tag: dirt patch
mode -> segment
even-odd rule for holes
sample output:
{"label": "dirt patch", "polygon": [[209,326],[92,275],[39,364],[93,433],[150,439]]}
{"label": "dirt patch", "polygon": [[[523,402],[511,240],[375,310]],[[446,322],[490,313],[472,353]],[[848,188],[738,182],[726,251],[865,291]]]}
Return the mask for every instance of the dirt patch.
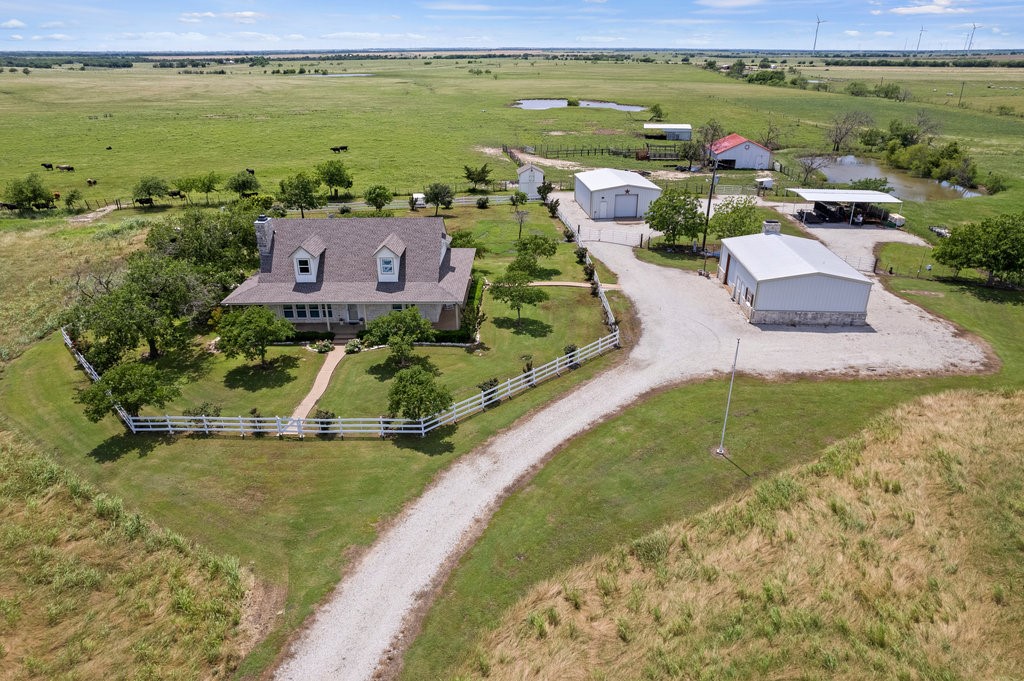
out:
{"label": "dirt patch", "polygon": [[625,134],[625,131],[616,129],[595,129],[592,134],[601,135],[614,135]]}
{"label": "dirt patch", "polygon": [[74,216],[68,219],[68,223],[71,225],[78,226],[89,224],[102,217],[116,210],[116,206],[113,205],[109,205],[92,212],[80,215]]}
{"label": "dirt patch", "polygon": [[511,162],[511,159],[509,159],[501,148],[478,146],[474,146],[473,150],[495,158],[499,158],[506,161]]}
{"label": "dirt patch", "polygon": [[684,180],[693,177],[693,173],[670,170],[660,170],[651,172],[651,178],[655,179],[670,180]]}
{"label": "dirt patch", "polygon": [[577,134],[564,131],[560,131],[556,130],[557,131],[549,131],[543,134],[551,136],[563,136],[571,134]]}
{"label": "dirt patch", "polygon": [[591,168],[572,161],[561,159],[551,159],[521,152],[517,152],[520,158],[525,162],[534,164],[538,166],[544,166],[567,170],[589,170]]}
{"label": "dirt patch", "polygon": [[942,292],[919,290],[903,290],[902,293],[912,295],[916,295],[934,297],[943,297],[946,295]]}
{"label": "dirt patch", "polygon": [[245,569],[242,571],[245,587],[245,595],[243,600],[238,643],[240,654],[244,656],[250,652],[259,641],[263,640],[272,628],[276,619],[284,614],[283,610],[286,597],[286,588],[257,580],[251,570]]}

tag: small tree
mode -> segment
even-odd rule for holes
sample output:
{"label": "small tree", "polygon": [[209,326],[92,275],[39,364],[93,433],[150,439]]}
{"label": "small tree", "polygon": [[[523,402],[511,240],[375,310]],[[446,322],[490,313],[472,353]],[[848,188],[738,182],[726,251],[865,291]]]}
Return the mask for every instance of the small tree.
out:
{"label": "small tree", "polygon": [[433,183],[427,187],[424,193],[424,199],[427,204],[431,205],[435,205],[435,217],[438,213],[439,209],[442,205],[449,206],[454,199],[454,191],[449,185],[441,183]]}
{"label": "small tree", "polygon": [[476,249],[475,257],[482,257],[490,252],[486,245],[479,241],[471,230],[466,229],[455,232],[450,238],[450,247],[455,248],[472,248]]}
{"label": "small tree", "polygon": [[536,257],[551,257],[555,255],[557,251],[557,243],[554,238],[537,234],[533,234],[519,239],[516,244],[517,253],[522,254],[530,254]]}
{"label": "small tree", "polygon": [[[195,192],[204,193],[206,205],[209,205],[209,193],[216,191],[223,179],[221,175],[213,170],[208,172],[186,177],[179,180],[176,184],[177,187],[186,193]],[[255,178],[254,176],[249,176],[246,172],[245,176]]]}
{"label": "small tree", "polygon": [[243,195],[258,192],[261,186],[259,181],[255,176],[245,171],[241,171],[227,179],[224,186],[226,190],[236,193],[241,197]]}
{"label": "small tree", "polygon": [[560,205],[560,199],[555,199],[547,203],[547,207],[549,214],[550,218],[557,218]]}
{"label": "small tree", "polygon": [[550,181],[546,180],[537,187],[537,192],[540,197],[542,203],[547,204],[549,195],[554,191],[554,186]]}
{"label": "small tree", "polygon": [[490,288],[491,297],[505,303],[517,313],[517,327],[521,327],[521,311],[523,307],[528,305],[533,306],[547,300],[548,296],[541,288],[531,286],[531,278],[526,274],[520,271],[509,271],[497,278]]}
{"label": "small tree", "polygon": [[78,393],[75,400],[84,406],[84,413],[90,421],[97,422],[106,416],[116,405],[120,405],[129,415],[138,416],[142,407],[149,405],[161,407],[180,394],[180,390],[159,373],[155,366],[134,362],[113,366],[101,378]]}
{"label": "small tree", "polygon": [[219,349],[228,357],[242,356],[251,361],[259,358],[260,366],[266,366],[266,350],[271,343],[283,341],[293,334],[294,329],[289,322],[278,317],[268,308],[254,305],[223,316],[218,327],[220,337],[217,343]]}
{"label": "small tree", "polygon": [[525,210],[516,210],[513,214],[514,219],[518,225],[518,234],[517,239],[521,240],[523,227],[529,215],[529,212]]}
{"label": "small tree", "polygon": [[393,195],[391,191],[383,185],[375,185],[368,188],[364,193],[364,201],[379,211],[391,202]]}
{"label": "small tree", "polygon": [[848,140],[854,136],[860,128],[871,126],[874,122],[870,115],[862,111],[854,110],[836,114],[832,118],[825,132],[826,139],[831,143],[833,153],[838,153]]}
{"label": "small tree", "polygon": [[316,175],[319,180],[331,190],[332,194],[336,197],[338,194],[338,187],[347,189],[353,186],[353,179],[342,161],[338,160],[328,160],[316,166]]}
{"label": "small tree", "polygon": [[697,129],[698,138],[701,148],[701,163],[704,163],[710,157],[712,144],[719,139],[724,136],[724,127],[715,119],[711,119]]}
{"label": "small tree", "polygon": [[657,103],[652,105],[649,110],[651,115],[650,120],[653,121],[662,121],[664,118],[664,113],[661,104]]}
{"label": "small tree", "polygon": [[3,193],[4,201],[16,206],[20,210],[27,210],[33,207],[33,204],[49,204],[52,200],[52,194],[43,184],[38,174],[32,173],[22,179],[13,179],[8,182]]}
{"label": "small tree", "polygon": [[469,166],[464,166],[464,177],[473,184],[473,190],[477,189],[479,184],[486,184],[489,180],[490,175],[492,171],[487,163],[478,168],[473,168]]}
{"label": "small tree", "polygon": [[63,198],[64,204],[68,211],[74,211],[76,207],[76,204],[82,200],[82,193],[78,188],[74,188],[64,193]]}
{"label": "small tree", "polygon": [[727,197],[718,204],[711,219],[709,227],[720,239],[756,233],[759,227],[759,220],[755,203],[753,197]]}
{"label": "small tree", "polygon": [[387,345],[390,351],[389,360],[401,367],[409,366],[414,341],[431,341],[436,334],[429,321],[421,315],[416,307],[410,307],[400,311],[395,311],[372,320],[367,325],[364,341],[369,345]]}
{"label": "small tree", "polygon": [[388,410],[390,415],[399,415],[408,419],[417,420],[440,412],[450,407],[453,402],[452,392],[445,386],[441,385],[431,373],[422,367],[418,366],[398,371],[388,394]]}
{"label": "small tree", "polygon": [[695,238],[701,233],[704,227],[704,216],[700,211],[699,203],[695,197],[685,196],[677,189],[669,189],[651,204],[645,219],[648,225],[653,229],[662,233],[664,241],[669,244],[675,244],[680,237]]}
{"label": "small tree", "polygon": [[320,207],[325,203],[317,192],[318,184],[317,180],[300,171],[297,175],[280,180],[280,193],[278,199],[287,207],[300,209],[300,218],[304,218],[304,210]]}
{"label": "small tree", "polygon": [[817,156],[810,156],[802,157],[797,159],[797,164],[801,172],[801,183],[806,184],[814,174],[817,171],[830,165],[834,162],[835,157],[831,155],[821,155]]}
{"label": "small tree", "polygon": [[518,207],[526,204],[529,200],[527,194],[521,191],[517,191],[513,192],[510,198],[510,203],[514,212]]}
{"label": "small tree", "polygon": [[168,183],[164,180],[155,176],[144,176],[139,179],[133,189],[133,198],[150,198],[168,195],[170,189]]}

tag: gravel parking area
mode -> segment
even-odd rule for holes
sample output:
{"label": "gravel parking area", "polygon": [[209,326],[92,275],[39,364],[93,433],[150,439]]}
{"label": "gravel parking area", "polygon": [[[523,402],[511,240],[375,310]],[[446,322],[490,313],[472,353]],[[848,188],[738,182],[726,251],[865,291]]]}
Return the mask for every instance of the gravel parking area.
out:
{"label": "gravel parking area", "polygon": [[[285,680],[363,681],[389,675],[439,584],[464,551],[475,541],[510,488],[533,473],[558,446],[656,388],[687,379],[729,371],[737,338],[741,339],[738,370],[766,376],[796,373],[870,375],[979,371],[985,366],[986,350],[958,334],[954,327],[874,286],[868,313],[869,327],[759,327],[749,324],[719,282],[682,270],[663,268],[638,261],[628,246],[590,241],[585,245],[618,275],[620,286],[633,301],[642,322],[642,335],[624,362],[522,420],[443,472],[420,498],[410,504],[348,573],[291,649],[291,656],[280,667],[275,678]],[[873,231],[857,229],[867,242]],[[624,226],[638,235],[643,226]]]}

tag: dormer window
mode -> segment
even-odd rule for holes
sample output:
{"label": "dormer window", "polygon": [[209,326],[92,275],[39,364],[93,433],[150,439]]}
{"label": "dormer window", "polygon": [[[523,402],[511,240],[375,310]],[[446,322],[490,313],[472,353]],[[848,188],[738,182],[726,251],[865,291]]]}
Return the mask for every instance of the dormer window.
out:
{"label": "dormer window", "polygon": [[395,271],[394,266],[394,258],[380,258],[380,268],[381,274],[386,275],[393,275]]}
{"label": "dormer window", "polygon": [[310,259],[301,258],[297,260],[297,268],[298,274],[303,275],[311,275],[311,268]]}

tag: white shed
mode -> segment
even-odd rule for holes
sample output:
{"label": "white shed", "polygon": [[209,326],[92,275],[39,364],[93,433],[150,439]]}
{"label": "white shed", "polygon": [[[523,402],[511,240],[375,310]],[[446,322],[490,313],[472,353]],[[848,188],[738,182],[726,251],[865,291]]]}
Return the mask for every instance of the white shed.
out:
{"label": "white shed", "polygon": [[723,239],[717,278],[731,290],[733,300],[737,302],[751,323],[762,324],[857,326],[866,324],[867,305],[872,282],[817,241],[778,234],[764,233]]}
{"label": "white shed", "polygon": [[531,200],[541,199],[537,189],[544,181],[544,171],[540,168],[532,164],[527,164],[517,168],[519,191],[525,192]]}
{"label": "white shed", "polygon": [[644,123],[644,131],[660,132],[664,134],[667,140],[686,141],[691,140],[692,136],[692,126],[688,124]]}
{"label": "white shed", "polygon": [[638,173],[608,168],[576,173],[575,178],[575,200],[588,216],[593,219],[635,219],[643,217],[650,206],[662,193],[662,189]]}
{"label": "white shed", "polygon": [[747,139],[737,134],[731,134],[714,142],[710,149],[712,158],[718,162],[719,167],[726,168],[763,170],[771,167],[771,151],[762,145]]}

